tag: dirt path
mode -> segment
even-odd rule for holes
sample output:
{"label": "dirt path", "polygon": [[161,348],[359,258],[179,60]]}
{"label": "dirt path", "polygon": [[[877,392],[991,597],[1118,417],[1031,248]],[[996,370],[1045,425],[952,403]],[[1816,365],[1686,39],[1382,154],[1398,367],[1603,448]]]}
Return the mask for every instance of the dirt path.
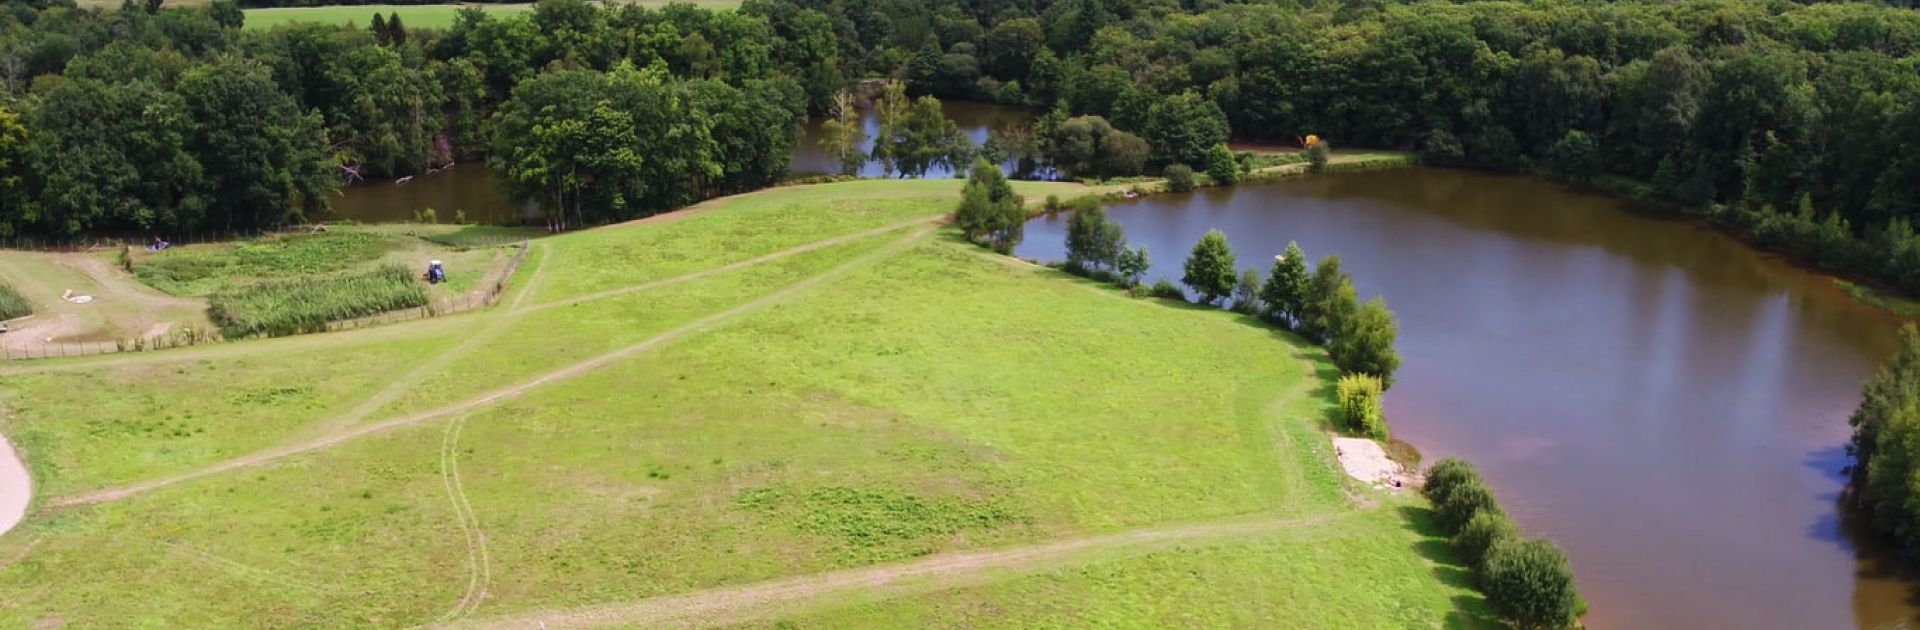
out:
{"label": "dirt path", "polygon": [[688,336],[704,332],[728,321],[772,306],[819,285],[873,264],[902,250],[932,231],[928,228],[916,231],[895,243],[775,292],[669,330],[647,339],[541,375],[518,384],[482,394],[459,403],[363,425],[307,441],[275,447],[192,471],[146,481],[49,500],[49,507],[66,507],[112,501],[182,482],[233,470],[245,468],[331,447],[360,438],[440,418],[476,410],[518,397],[538,388],[582,376],[619,361]]}
{"label": "dirt path", "polygon": [[27,469],[15,450],[4,436],[0,436],[0,535],[4,535],[23,519],[31,497],[31,479]]}
{"label": "dirt path", "polygon": [[1351,511],[1303,517],[1197,523],[1067,539],[1020,547],[939,554],[907,562],[829,572],[574,609],[537,611],[524,614],[452,624],[456,628],[584,628],[618,625],[646,628],[701,627],[756,621],[809,603],[830,604],[856,592],[865,599],[946,590],[1007,579],[1011,574],[1030,573],[1069,564],[1097,553],[1101,559],[1111,558],[1115,552],[1137,555],[1178,545],[1225,541],[1266,533],[1328,524],[1363,512]]}

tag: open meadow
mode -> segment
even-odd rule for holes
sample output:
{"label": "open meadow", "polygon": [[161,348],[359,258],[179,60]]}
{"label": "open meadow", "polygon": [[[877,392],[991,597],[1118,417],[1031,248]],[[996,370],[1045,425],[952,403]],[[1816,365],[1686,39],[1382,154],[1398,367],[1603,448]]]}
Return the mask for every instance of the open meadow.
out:
{"label": "open meadow", "polygon": [[[35,479],[27,520],[0,538],[0,625],[11,627],[366,627],[370,626],[547,627],[704,625],[754,627],[1446,627],[1476,624],[1482,606],[1416,500],[1375,491],[1340,474],[1326,437],[1333,369],[1320,349],[1232,313],[1139,298],[966,244],[940,221],[958,203],[958,180],[863,181],[774,189],[708,202],[676,214],[537,240],[500,304],[488,310],[376,328],[119,356],[0,365],[0,430],[18,445]],[[1028,198],[1084,193],[1076,184],[1017,182]]]}

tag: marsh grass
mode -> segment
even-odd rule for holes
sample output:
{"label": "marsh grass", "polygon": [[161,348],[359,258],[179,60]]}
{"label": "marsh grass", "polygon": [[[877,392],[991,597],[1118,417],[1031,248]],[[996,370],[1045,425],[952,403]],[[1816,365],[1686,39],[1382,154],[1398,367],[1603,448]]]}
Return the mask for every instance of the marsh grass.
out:
{"label": "marsh grass", "polygon": [[227,338],[234,339],[257,335],[276,336],[325,331],[328,322],[355,318],[394,310],[424,306],[428,300],[427,290],[408,269],[397,265],[387,265],[369,271],[349,272],[265,282],[219,292],[210,297],[209,314]]}
{"label": "marsh grass", "polygon": [[0,282],[0,320],[11,319],[24,316],[32,313],[32,308],[29,302],[8,284]]}
{"label": "marsh grass", "polygon": [[235,285],[255,280],[335,272],[370,263],[403,245],[399,237],[355,229],[335,229],[328,232],[278,235],[255,240],[200,246],[186,246],[148,254],[135,254],[131,265],[134,275],[142,282],[175,296],[190,297],[208,296]]}

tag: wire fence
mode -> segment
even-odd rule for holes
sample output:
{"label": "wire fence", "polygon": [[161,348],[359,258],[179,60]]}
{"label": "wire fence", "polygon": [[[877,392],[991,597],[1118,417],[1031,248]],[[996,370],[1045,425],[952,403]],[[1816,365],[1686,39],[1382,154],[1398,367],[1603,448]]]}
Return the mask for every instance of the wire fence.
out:
{"label": "wire fence", "polygon": [[[21,347],[0,347],[0,355],[8,361],[80,357],[105,354],[165,350],[227,341],[214,331],[198,331],[184,329],[173,333],[123,340],[89,341],[53,341]],[[397,310],[359,318],[328,322],[327,331],[352,330],[459,313],[496,305],[530,249],[530,241],[521,238],[500,241],[517,243],[517,250],[494,280],[483,290],[452,297],[438,298],[421,307]]]}

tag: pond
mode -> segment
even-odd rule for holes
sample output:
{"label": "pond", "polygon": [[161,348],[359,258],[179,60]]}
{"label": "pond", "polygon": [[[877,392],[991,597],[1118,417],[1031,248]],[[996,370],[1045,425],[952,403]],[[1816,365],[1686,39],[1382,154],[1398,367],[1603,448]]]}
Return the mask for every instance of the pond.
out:
{"label": "pond", "polygon": [[[537,213],[522,205],[512,203],[497,187],[494,175],[481,162],[459,164],[447,170],[417,176],[408,182],[376,181],[346,186],[332,200],[333,213],[327,220],[348,219],[365,223],[405,222],[418,220],[418,213],[431,207],[439,222],[452,222],[457,211],[463,211],[468,222],[505,225],[539,222]],[[956,101],[942,102],[943,111],[977,146],[985,142],[990,129],[1033,120],[1028,110],[991,104]],[[816,120],[805,123],[790,169],[795,174],[838,173],[838,163],[819,148],[823,121]],[[879,127],[873,111],[865,111],[861,119],[868,139],[861,147],[870,152],[873,137]],[[952,177],[952,170],[937,166],[925,176],[931,178]],[[880,165],[869,162],[860,175],[877,177],[881,175]]]}
{"label": "pond", "polygon": [[[1896,347],[1898,319],[1839,293],[1830,278],[1805,271],[1703,227],[1633,215],[1619,202],[1535,181],[1431,168],[1337,175],[1120,202],[1107,211],[1156,262],[1148,277],[1175,280],[1192,244],[1211,227],[1227,233],[1243,267],[1266,268],[1289,241],[1298,241],[1312,259],[1337,252],[1363,298],[1382,295],[1399,317],[1402,366],[1385,401],[1392,429],[1433,459],[1456,454],[1476,463],[1527,534],[1551,537],[1569,552],[1595,627],[1887,627],[1915,619],[1913,583],[1889,575],[1894,562],[1843,526],[1838,506],[1850,414],[1862,383]],[[1065,216],[1030,222],[1018,256],[1051,260],[1063,259]]]}

